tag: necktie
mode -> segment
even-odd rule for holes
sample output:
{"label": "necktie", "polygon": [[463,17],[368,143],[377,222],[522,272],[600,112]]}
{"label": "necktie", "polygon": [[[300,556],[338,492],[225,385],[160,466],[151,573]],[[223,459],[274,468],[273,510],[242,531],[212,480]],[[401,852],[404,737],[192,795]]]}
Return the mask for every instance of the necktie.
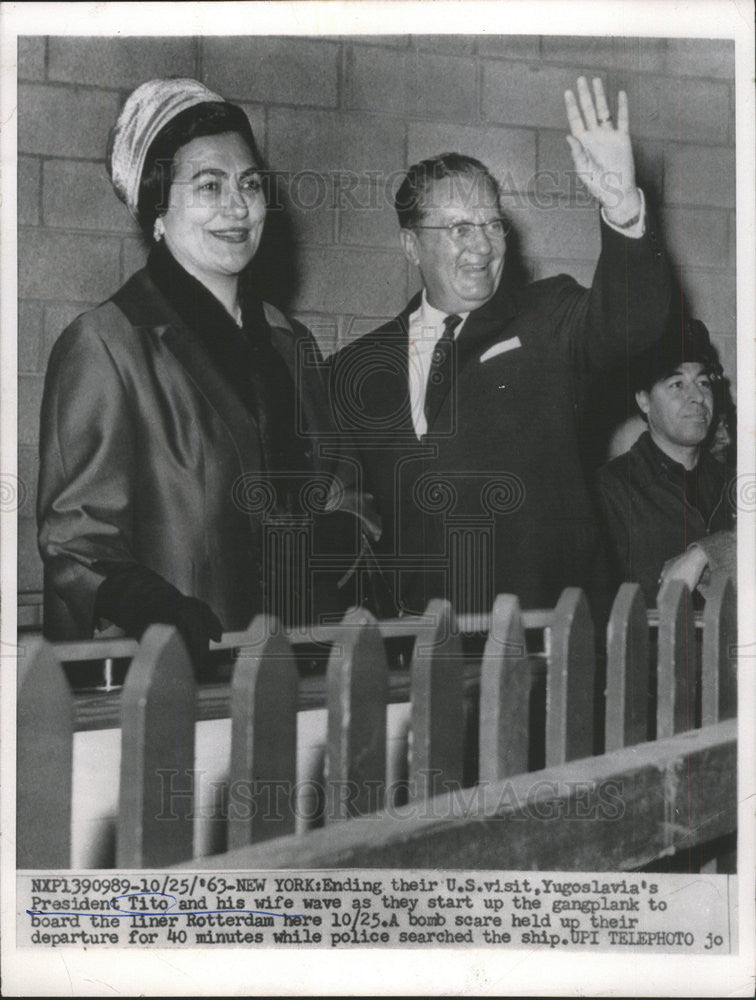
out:
{"label": "necktie", "polygon": [[444,321],[444,330],[433,351],[425,398],[424,411],[428,431],[431,429],[442,403],[449,389],[453,376],[454,331],[462,321],[460,316],[453,314],[449,314]]}

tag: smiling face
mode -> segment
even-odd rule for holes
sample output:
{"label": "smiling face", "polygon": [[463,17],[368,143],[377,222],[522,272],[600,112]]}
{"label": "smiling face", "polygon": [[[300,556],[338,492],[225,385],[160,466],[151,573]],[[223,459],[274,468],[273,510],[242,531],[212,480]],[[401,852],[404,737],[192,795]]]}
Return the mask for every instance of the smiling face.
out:
{"label": "smiling face", "polygon": [[430,304],[441,311],[449,313],[469,312],[481,306],[493,296],[500,282],[504,262],[505,238],[493,238],[478,227],[464,240],[457,239],[446,229],[424,229],[423,226],[446,226],[461,222],[484,223],[500,218],[500,209],[496,193],[489,180],[482,173],[473,176],[460,174],[434,181],[428,187],[422,207],[423,214],[417,230],[401,229],[402,247],[408,259],[419,268]]}
{"label": "smiling face", "polygon": [[238,275],[254,257],[262,236],[266,208],[259,169],[246,142],[237,132],[195,138],[179,149],[174,159],[174,170],[167,211],[162,217],[166,244],[178,263],[199,280],[210,285],[219,279]]}
{"label": "smiling face", "polygon": [[673,374],[655,383],[649,391],[642,390],[635,394],[639,408],[646,415],[651,436],[660,448],[678,460],[681,451],[696,448],[706,437],[713,415],[713,396],[710,377],[700,362],[685,362],[680,364]]}

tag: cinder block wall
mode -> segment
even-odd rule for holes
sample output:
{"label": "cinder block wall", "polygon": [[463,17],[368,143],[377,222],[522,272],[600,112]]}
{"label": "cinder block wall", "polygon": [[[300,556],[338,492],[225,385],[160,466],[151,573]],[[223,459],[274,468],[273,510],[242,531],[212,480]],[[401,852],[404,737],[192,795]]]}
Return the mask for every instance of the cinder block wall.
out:
{"label": "cinder block wall", "polygon": [[619,87],[627,89],[639,178],[661,219],[667,242],[693,310],[710,327],[729,377],[735,379],[735,151],[733,45],[729,41],[479,36],[355,36],[348,38],[27,38],[19,40],[18,199],[19,247],[19,472],[28,492],[19,512],[19,589],[35,593],[42,585],[34,522],[39,407],[51,343],[75,316],[108,296],[144,261],[145,251],[127,212],[112,192],[104,168],[105,138],[126,96],[139,83],[156,76],[193,76],[247,109],[267,164],[287,181],[269,222],[275,278],[270,297],[309,324],[327,352],[398,312],[417,285],[400,252],[390,197],[402,168],[417,159],[452,148],[483,158],[502,180],[505,207],[517,227],[514,248],[531,278],[566,272],[588,284],[599,249],[596,209],[585,205],[571,172],[562,93],[582,73],[604,78],[612,105]]}

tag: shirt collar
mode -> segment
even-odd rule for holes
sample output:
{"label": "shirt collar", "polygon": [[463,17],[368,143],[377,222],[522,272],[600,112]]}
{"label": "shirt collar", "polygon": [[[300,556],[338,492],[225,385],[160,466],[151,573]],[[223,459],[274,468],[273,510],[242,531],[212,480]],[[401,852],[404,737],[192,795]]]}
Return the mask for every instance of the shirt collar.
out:
{"label": "shirt collar", "polygon": [[[422,292],[422,296],[420,308],[420,316],[423,327],[431,327],[438,330],[442,329],[446,317],[452,314],[436,309],[428,301],[425,287]],[[462,321],[457,327],[455,333],[456,337],[470,313],[469,311],[457,313]]]}

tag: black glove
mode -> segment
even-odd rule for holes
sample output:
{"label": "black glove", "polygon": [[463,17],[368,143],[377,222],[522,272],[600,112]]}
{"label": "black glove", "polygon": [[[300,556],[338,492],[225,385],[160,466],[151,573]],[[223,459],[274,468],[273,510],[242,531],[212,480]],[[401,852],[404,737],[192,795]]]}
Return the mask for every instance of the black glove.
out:
{"label": "black glove", "polygon": [[206,603],[196,598],[186,596],[152,570],[137,564],[99,564],[96,570],[106,573],[106,578],[99,587],[95,602],[95,616],[105,618],[122,628],[129,635],[139,638],[150,624],[163,623],[176,625],[189,653],[196,674],[207,656],[210,639],[220,640],[222,633],[222,626],[218,618]]}

